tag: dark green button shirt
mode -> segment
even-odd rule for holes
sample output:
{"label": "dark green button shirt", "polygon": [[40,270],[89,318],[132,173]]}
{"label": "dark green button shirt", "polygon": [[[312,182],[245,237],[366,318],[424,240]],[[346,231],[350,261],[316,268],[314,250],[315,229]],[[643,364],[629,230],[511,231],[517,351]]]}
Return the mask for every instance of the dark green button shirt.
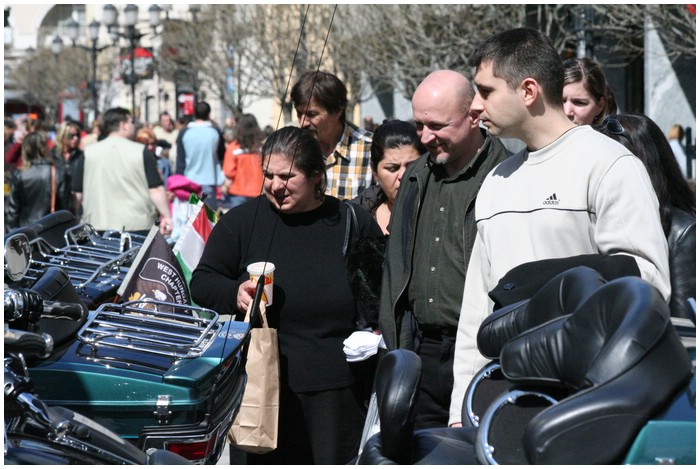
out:
{"label": "dark green button shirt", "polygon": [[456,328],[462,301],[466,271],[464,250],[465,246],[465,220],[467,209],[466,205],[478,191],[480,182],[473,177],[472,164],[468,165],[452,178],[448,178],[443,167],[429,159],[428,163],[432,173],[428,181],[417,225],[412,268],[412,277],[408,286],[408,297],[409,303],[419,324],[423,326]]}

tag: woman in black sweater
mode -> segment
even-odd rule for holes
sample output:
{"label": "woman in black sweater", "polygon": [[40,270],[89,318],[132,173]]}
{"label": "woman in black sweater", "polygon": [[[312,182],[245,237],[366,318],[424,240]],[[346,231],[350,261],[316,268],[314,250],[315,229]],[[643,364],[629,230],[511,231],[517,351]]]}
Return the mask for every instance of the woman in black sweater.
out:
{"label": "woman in black sweater", "polygon": [[[253,262],[266,261],[275,264],[273,302],[267,309],[270,326],[278,329],[281,372],[281,386],[278,449],[264,455],[248,455],[248,463],[273,464],[346,464],[356,455],[364,419],[356,380],[343,352],[343,341],[355,330],[356,306],[346,275],[343,249],[349,213],[345,203],[325,194],[325,166],[321,149],[312,134],[299,128],[287,127],[274,132],[263,146],[264,195],[231,209],[219,220],[209,238],[190,285],[194,301],[200,305],[242,318],[254,293],[255,285],[250,279],[245,267]],[[356,208],[359,233],[353,233],[353,238],[381,235],[381,231],[367,211]]]}

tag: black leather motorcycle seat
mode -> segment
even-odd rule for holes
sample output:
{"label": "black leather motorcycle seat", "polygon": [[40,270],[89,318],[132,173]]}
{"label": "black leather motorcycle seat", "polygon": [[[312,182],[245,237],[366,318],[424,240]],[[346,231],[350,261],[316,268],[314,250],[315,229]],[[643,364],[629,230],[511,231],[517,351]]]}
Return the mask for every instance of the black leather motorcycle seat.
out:
{"label": "black leather motorcycle seat", "polygon": [[420,465],[442,465],[465,464],[478,464],[474,448],[474,444],[477,427],[446,427],[417,430],[414,434],[413,464]]}
{"label": "black leather motorcycle seat", "polygon": [[[420,379],[420,358],[414,353],[407,350],[398,349],[387,353],[378,364],[377,377],[381,374],[382,378],[376,378],[374,389],[376,393],[379,412],[382,439],[386,448],[392,448],[387,456],[398,461],[406,460],[410,453],[406,449],[410,446],[410,442],[414,427],[416,404]],[[408,441],[408,447],[404,443]]]}
{"label": "black leather motorcycle seat", "polygon": [[559,317],[572,313],[578,306],[606,282],[602,275],[597,271],[589,267],[577,266],[558,274],[549,281],[531,298],[499,309],[490,314],[482,323],[477,334],[477,345],[482,355],[491,359],[498,359],[503,346],[506,342],[520,333]]}
{"label": "black leather motorcycle seat", "polygon": [[[486,417],[490,422],[475,429],[436,428],[418,431],[402,440],[383,438],[391,425],[401,425],[404,431],[412,426],[411,406],[397,402],[399,394],[383,390],[384,399],[377,404],[381,417],[381,432],[369,439],[360,458],[360,464],[463,464],[474,462],[474,454],[482,464],[491,446],[497,462],[516,464],[620,464],[642,427],[651,419],[661,414],[692,375],[692,365],[688,354],[671,322],[668,306],[654,286],[638,277],[623,277],[609,282],[596,290],[571,313],[554,319],[519,334],[505,344],[500,354],[503,375],[527,397],[515,405],[491,406]],[[389,373],[383,374],[381,361],[376,378],[383,388],[393,388],[392,380],[407,374],[399,368],[408,365],[412,374],[420,365],[395,359]],[[550,401],[534,394],[530,390],[546,390]],[[394,412],[383,413],[382,405],[388,405]]]}
{"label": "black leather motorcycle seat", "polygon": [[690,358],[671,323],[668,306],[659,293],[651,284],[637,277],[622,277],[601,287],[569,316],[530,330],[511,340],[503,348],[501,355],[502,372],[507,379],[518,385],[550,385],[571,390],[571,395],[541,412],[531,419],[523,434],[523,443],[528,462],[532,464],[609,464],[620,463],[642,426],[651,418],[663,410],[673,396],[689,379],[691,372]]}
{"label": "black leather motorcycle seat", "polygon": [[373,389],[376,394],[380,423],[380,432],[369,438],[364,447],[358,464],[380,464],[392,461],[405,464],[410,461],[415,418],[417,395],[420,381],[421,361],[417,354],[411,351],[403,349],[396,349],[385,354],[378,363]]}
{"label": "black leather motorcycle seat", "polygon": [[64,236],[66,230],[78,224],[79,220],[70,212],[66,210],[59,210],[43,217],[33,223],[29,226],[35,233],[55,248],[65,247],[66,243]]}

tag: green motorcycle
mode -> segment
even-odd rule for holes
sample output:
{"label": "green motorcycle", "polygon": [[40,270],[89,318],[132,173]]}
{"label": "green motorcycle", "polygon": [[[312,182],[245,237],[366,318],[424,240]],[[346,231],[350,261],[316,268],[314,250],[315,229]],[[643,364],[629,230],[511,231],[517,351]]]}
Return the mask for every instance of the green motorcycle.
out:
{"label": "green motorcycle", "polygon": [[[46,265],[32,280],[31,289],[7,285],[20,285],[31,265],[30,256],[32,248],[26,234],[16,233],[5,241],[5,288],[4,292],[5,322],[10,328],[51,335],[54,341],[53,352],[46,358],[34,358],[26,363],[36,392],[48,406],[59,406],[84,415],[145,451],[152,449],[164,449],[178,454],[195,463],[215,464],[221,456],[227,433],[239,408],[246,382],[243,347],[249,335],[249,323],[224,320],[214,311],[199,307],[151,300],[134,301],[120,304],[104,302],[95,308],[88,308],[84,301],[85,288],[80,295],[75,286],[76,279],[57,265]],[[74,319],[66,317],[42,318],[41,313],[49,304],[55,306],[55,301],[79,311]],[[98,288],[107,284],[109,278],[101,285],[98,275],[92,281]],[[118,274],[124,266],[113,266]]]}

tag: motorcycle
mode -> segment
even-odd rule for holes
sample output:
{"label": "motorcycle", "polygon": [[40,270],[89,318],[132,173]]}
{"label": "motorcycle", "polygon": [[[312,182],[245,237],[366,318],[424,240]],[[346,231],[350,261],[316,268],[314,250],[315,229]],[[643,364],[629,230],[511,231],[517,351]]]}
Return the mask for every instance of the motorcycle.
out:
{"label": "motorcycle", "polygon": [[477,345],[484,356],[493,360],[472,379],[463,400],[462,421],[465,426],[414,430],[415,405],[420,376],[420,359],[410,350],[395,350],[386,354],[379,363],[375,383],[379,431],[368,438],[356,462],[366,464],[695,464],[695,321],[670,317],[668,306],[653,285],[636,277],[624,277],[609,281],[598,281],[581,267],[559,275],[530,299],[496,311],[483,322],[477,336]]}
{"label": "motorcycle", "polygon": [[[33,383],[27,371],[25,358],[44,357],[49,356],[53,348],[53,341],[50,335],[13,330],[6,327],[4,333],[4,388],[5,398],[4,413],[5,421],[4,464],[101,464],[170,465],[191,464],[188,460],[174,453],[163,450],[151,450],[144,452],[94,421],[63,407],[49,406],[34,394]],[[54,303],[45,305],[42,317],[71,315],[75,320],[81,316],[80,308]]]}
{"label": "motorcycle", "polygon": [[102,303],[115,300],[119,288],[146,237],[133,233],[110,230],[99,235],[90,224],[81,223],[71,212],[61,210],[50,214],[27,226],[19,228],[7,234],[5,240],[18,234],[23,234],[28,238],[31,255],[31,263],[26,273],[20,279],[7,283],[14,288],[29,288],[51,267],[60,267],[69,275],[70,281],[84,303],[90,308],[95,309]]}
{"label": "motorcycle", "polygon": [[[142,450],[167,449],[195,463],[214,464],[221,456],[227,432],[240,405],[246,381],[243,346],[249,335],[249,324],[235,321],[223,321],[215,311],[195,306],[146,300],[118,303],[102,302],[96,309],[88,308],[74,286],[75,280],[56,264],[43,266],[37,278],[30,280],[31,289],[20,287],[35,264],[30,258],[36,249],[25,233],[15,233],[6,238],[5,253],[6,286],[4,294],[6,320],[13,328],[35,333],[46,333],[53,337],[54,349],[48,357],[32,357],[26,364],[36,391],[47,405],[63,407],[87,416],[98,424],[113,431]],[[63,305],[70,305],[77,320],[61,317],[45,317],[40,313],[57,301]]]}

